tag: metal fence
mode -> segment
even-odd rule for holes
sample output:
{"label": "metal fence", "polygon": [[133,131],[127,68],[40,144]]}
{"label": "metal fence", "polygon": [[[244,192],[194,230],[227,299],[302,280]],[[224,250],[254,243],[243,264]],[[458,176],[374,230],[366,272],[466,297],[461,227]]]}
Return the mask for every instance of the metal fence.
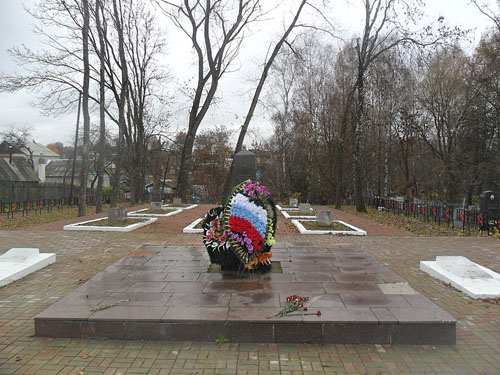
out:
{"label": "metal fence", "polygon": [[[79,206],[79,197],[74,197],[70,199],[68,198],[45,199],[10,202],[0,202],[0,215],[5,214],[12,219],[16,213],[23,216],[27,216],[35,214],[50,213],[54,210],[60,211],[64,209],[68,209]],[[95,206],[97,202],[97,196],[88,196],[86,200],[87,206]],[[109,197],[103,197],[103,201],[109,200]]]}
{"label": "metal fence", "polygon": [[[9,218],[20,215],[24,216],[35,215],[40,215],[44,213],[50,213],[55,210],[59,211],[76,207],[79,205],[78,187],[74,187],[73,192],[73,197],[69,197],[70,186],[62,184],[35,184],[3,183],[0,183],[0,216],[5,215]],[[169,194],[153,194],[149,193],[144,196],[145,202],[159,201],[172,202],[175,195]],[[189,203],[215,203],[206,195],[197,196],[191,195],[185,197],[185,201]],[[97,198],[94,190],[88,188],[86,202],[87,206],[95,206],[97,203]],[[121,194],[120,201],[126,201],[130,200],[129,193]],[[110,195],[103,195],[103,203],[110,203]]]}
{"label": "metal fence", "polygon": [[[73,197],[69,197],[70,185],[49,183],[22,183],[2,182],[0,185],[0,215],[6,215],[11,218],[16,214],[24,216],[35,214],[49,213],[55,210],[69,209],[73,207],[77,207],[79,203],[78,192],[78,187],[73,188]],[[94,190],[88,188],[86,204],[93,207],[97,202],[97,198]],[[109,202],[110,196],[103,196],[103,202]]]}
{"label": "metal fence", "polygon": [[487,231],[490,235],[495,229],[500,230],[500,221],[498,217],[489,217],[482,212],[476,206],[462,207],[458,204],[452,204],[441,202],[422,202],[418,203],[407,200],[381,197],[365,197],[365,205],[394,214],[417,218],[429,222],[433,222],[439,225],[446,225],[466,232],[479,231]]}

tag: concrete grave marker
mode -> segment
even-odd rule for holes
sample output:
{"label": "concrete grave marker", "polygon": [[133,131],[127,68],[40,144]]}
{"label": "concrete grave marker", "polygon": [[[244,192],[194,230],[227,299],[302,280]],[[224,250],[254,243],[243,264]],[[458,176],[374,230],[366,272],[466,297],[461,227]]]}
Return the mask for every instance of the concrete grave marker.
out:
{"label": "concrete grave marker", "polygon": [[462,278],[473,279],[492,279],[493,277],[489,274],[483,270],[476,264],[465,257],[461,256],[436,256],[436,264],[446,271],[456,275]]}
{"label": "concrete grave marker", "polygon": [[163,205],[162,202],[151,202],[150,209],[151,212],[154,213],[162,213],[162,209]]}
{"label": "concrete grave marker", "polygon": [[298,207],[298,198],[289,198],[289,206],[292,207]]}
{"label": "concrete grave marker", "polygon": [[310,214],[311,212],[311,205],[308,203],[303,203],[299,204],[299,212],[302,214]]}
{"label": "concrete grave marker", "polygon": [[111,225],[116,224],[122,223],[126,222],[127,218],[127,212],[125,208],[110,208],[108,212],[108,220]]}
{"label": "concrete grave marker", "polygon": [[487,268],[477,264],[462,256],[438,256],[435,261],[420,261],[420,268],[421,270],[438,279],[450,284],[473,298],[494,298],[500,296],[500,274],[497,273]]}
{"label": "concrete grave marker", "polygon": [[332,226],[333,222],[333,211],[329,210],[318,210],[316,214],[316,220],[320,226]]}
{"label": "concrete grave marker", "polygon": [[174,207],[176,205],[181,205],[182,203],[182,199],[177,197],[175,198],[173,198],[173,203]]}
{"label": "concrete grave marker", "polygon": [[0,286],[6,285],[16,280],[20,279],[53,263],[56,261],[56,257],[55,253],[39,253],[39,249],[35,248],[12,248],[4,254],[0,256]]}

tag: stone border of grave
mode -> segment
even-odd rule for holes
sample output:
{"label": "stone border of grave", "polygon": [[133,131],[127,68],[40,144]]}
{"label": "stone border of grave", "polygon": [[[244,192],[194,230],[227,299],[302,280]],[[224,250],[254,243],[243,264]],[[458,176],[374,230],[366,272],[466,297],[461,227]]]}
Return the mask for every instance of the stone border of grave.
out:
{"label": "stone border of grave", "polygon": [[289,215],[286,211],[282,210],[281,213],[286,219],[301,219],[299,220],[306,219],[314,219],[315,222],[316,216],[312,215]]}
{"label": "stone border of grave", "polygon": [[297,207],[281,207],[280,205],[276,205],[276,209],[278,209],[280,211],[297,211],[300,209]]}
{"label": "stone border of grave", "polygon": [[198,204],[193,204],[193,205],[185,207],[174,206],[164,205],[164,209],[174,209],[189,210],[194,208],[198,206]]}
{"label": "stone border of grave", "polygon": [[177,207],[173,207],[168,209],[175,209],[175,211],[170,212],[166,214],[159,214],[145,213],[141,213],[141,212],[149,210],[151,208],[146,208],[130,212],[127,216],[132,217],[166,217],[175,215],[183,211],[183,209]]}
{"label": "stone border of grave", "polygon": [[333,220],[354,230],[351,231],[345,231],[323,230],[309,230],[304,227],[299,221],[309,221],[314,222],[317,220],[307,219],[304,220],[300,219],[298,220],[291,220],[291,221],[302,235],[316,234],[321,235],[327,234],[342,235],[366,236],[367,232],[363,230],[345,222],[340,220]]}
{"label": "stone border of grave", "polygon": [[203,233],[203,229],[199,228],[195,228],[195,226],[199,223],[205,219],[201,218],[198,218],[187,226],[183,228],[183,233],[191,234],[196,233]]}
{"label": "stone border of grave", "polygon": [[102,226],[82,225],[83,224],[100,221],[108,218],[104,217],[102,218],[94,219],[67,225],[63,226],[63,230],[82,231],[92,231],[115,232],[130,232],[134,230],[151,224],[157,221],[159,219],[153,217],[149,218],[144,217],[144,221],[139,223],[135,223],[124,227]]}

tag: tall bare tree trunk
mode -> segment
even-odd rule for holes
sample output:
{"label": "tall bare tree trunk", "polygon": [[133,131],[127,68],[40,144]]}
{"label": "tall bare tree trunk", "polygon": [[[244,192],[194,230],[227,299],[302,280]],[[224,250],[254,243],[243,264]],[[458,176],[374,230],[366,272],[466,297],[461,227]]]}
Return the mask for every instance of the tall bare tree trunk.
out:
{"label": "tall bare tree trunk", "polygon": [[95,13],[96,26],[98,31],[100,49],[99,50],[100,67],[99,96],[100,103],[99,104],[100,124],[99,143],[98,148],[97,175],[98,175],[96,196],[97,200],[96,205],[96,213],[101,213],[103,210],[102,206],[103,194],[102,192],[104,175],[104,159],[105,137],[106,126],[105,125],[105,63],[104,59],[105,47],[105,43],[102,28],[100,21],[100,13],[102,9],[101,0],[96,0]]}
{"label": "tall bare tree trunk", "polygon": [[[239,134],[239,137],[236,145],[234,155],[241,151],[245,137],[259,99],[260,95],[273,63],[281,48],[295,26],[303,8],[308,0],[302,0],[292,22],[290,24],[287,29],[275,46],[271,55],[265,65],[258,84],[253,96],[252,101]],[[232,177],[234,169],[234,159],[233,157],[226,181],[222,201],[224,200],[226,196],[230,193]]]}
{"label": "tall bare tree trunk", "polygon": [[180,169],[177,183],[176,196],[184,199],[187,191],[188,185],[189,173],[192,167],[192,151],[194,143],[197,126],[194,131],[190,128],[186,136],[181,156],[181,162],[179,167]]}
{"label": "tall bare tree trunk", "polygon": [[336,183],[335,206],[336,209],[341,209],[343,198],[343,185],[344,151],[347,132],[348,126],[348,121],[351,108],[354,102],[354,97],[355,87],[352,87],[349,92],[344,109],[344,113],[342,115],[342,120],[341,124],[339,140],[336,149],[336,158],[335,175]]}
{"label": "tall bare tree trunk", "polygon": [[121,175],[122,163],[123,139],[124,129],[126,125],[125,110],[128,86],[128,75],[127,64],[125,56],[124,41],[122,15],[121,0],[119,0],[120,12],[118,9],[117,0],[113,0],[113,10],[115,27],[118,35],[120,67],[121,71],[121,86],[119,102],[119,116],[118,123],[119,131],[117,145],[117,154],[115,160],[115,169],[113,177],[113,188],[111,198],[111,207],[116,207],[119,196]]}
{"label": "tall bare tree trunk", "polygon": [[89,97],[89,81],[90,77],[88,41],[89,37],[89,9],[88,0],[82,0],[83,10],[83,27],[82,31],[83,37],[83,65],[84,69],[82,101],[83,117],[83,138],[82,157],[80,175],[80,192],[78,212],[78,216],[86,216],[87,185],[88,174],[89,154],[89,144],[90,124],[89,105],[88,107]]}
{"label": "tall bare tree trunk", "polygon": [[364,71],[360,63],[358,67],[358,76],[356,85],[357,89],[358,97],[356,112],[356,117],[353,123],[353,140],[354,140],[353,157],[354,188],[356,211],[359,212],[367,212],[364,203],[362,191],[362,177],[361,154],[360,150],[361,136],[361,130],[363,122],[365,93],[364,90]]}
{"label": "tall bare tree trunk", "polygon": [[344,162],[343,164],[344,147],[343,132],[345,136],[345,130],[342,132],[341,130],[341,137],[336,148],[336,154],[335,177],[336,186],[335,199],[335,208],[340,210],[342,206],[343,194],[343,168]]}

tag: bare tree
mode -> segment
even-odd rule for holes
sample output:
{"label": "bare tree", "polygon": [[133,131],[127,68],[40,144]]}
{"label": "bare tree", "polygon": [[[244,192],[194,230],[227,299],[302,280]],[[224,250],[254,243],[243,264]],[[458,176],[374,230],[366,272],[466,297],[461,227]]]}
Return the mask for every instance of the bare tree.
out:
{"label": "bare tree", "polygon": [[103,196],[102,192],[104,175],[104,167],[105,159],[104,152],[106,137],[106,125],[105,121],[106,113],[105,93],[106,89],[105,54],[106,48],[104,36],[103,25],[101,21],[104,17],[104,8],[101,0],[96,0],[94,12],[95,24],[98,33],[99,47],[96,51],[99,58],[99,135],[97,169],[96,167],[98,183],[97,181],[96,202],[96,213],[103,212],[102,203]]}
{"label": "bare tree", "polygon": [[[363,199],[361,153],[360,147],[361,141],[361,134],[364,121],[365,103],[365,83],[367,74],[370,67],[376,60],[386,52],[398,46],[407,45],[427,46],[436,44],[440,39],[432,36],[429,29],[424,30],[424,35],[416,35],[408,29],[409,23],[416,20],[420,14],[421,0],[408,1],[386,0],[363,0],[365,12],[364,17],[364,29],[361,37],[357,39],[355,45],[357,70],[355,87],[357,95],[355,119],[352,123],[352,132],[354,140],[353,155],[354,185],[356,209],[360,213],[366,211]],[[407,20],[398,20],[397,13],[402,13],[406,15]],[[439,29],[443,34],[448,30],[444,28]]]}
{"label": "bare tree", "polygon": [[275,191],[277,191],[280,197],[285,197],[290,190],[290,175],[289,170],[293,152],[291,131],[294,106],[294,99],[296,92],[302,69],[302,64],[297,61],[297,55],[289,51],[284,52],[278,56],[276,62],[272,68],[273,71],[270,77],[272,83],[268,86],[269,96],[266,101],[268,102],[268,108],[272,111],[271,116],[274,133],[272,137],[262,147],[268,151],[269,155],[272,160],[270,164],[274,172],[267,175],[265,180],[270,182]]}
{"label": "bare tree", "polygon": [[83,14],[82,42],[83,56],[83,73],[82,96],[83,124],[83,136],[82,155],[80,175],[80,187],[78,211],[78,216],[86,216],[86,211],[87,187],[88,177],[89,155],[90,116],[89,111],[89,86],[90,78],[89,55],[89,46],[88,42],[89,34],[89,25],[90,21],[88,0],[82,0]]}
{"label": "bare tree", "polygon": [[464,131],[467,124],[467,116],[471,106],[473,97],[467,81],[467,58],[460,49],[455,48],[451,51],[443,50],[430,56],[427,66],[427,70],[425,78],[420,85],[418,100],[424,112],[424,121],[421,122],[420,133],[427,146],[438,159],[439,163],[435,168],[441,176],[440,180],[446,201],[454,201],[458,170],[457,158],[459,154],[459,138]]}
{"label": "bare tree", "polygon": [[168,75],[156,63],[157,58],[162,52],[164,44],[164,38],[158,27],[153,13],[144,6],[140,6],[141,2],[137,2],[136,6],[127,8],[128,15],[125,19],[124,32],[126,37],[125,50],[127,61],[129,65],[128,70],[129,74],[127,102],[127,125],[124,130],[124,138],[128,151],[129,161],[125,169],[128,173],[132,195],[132,203],[143,200],[146,173],[148,169],[147,160],[148,155],[154,156],[154,153],[147,153],[151,143],[151,137],[155,138],[163,132],[168,122],[168,113],[157,108],[168,104],[167,100],[155,90],[160,92],[158,84],[164,82]]}
{"label": "bare tree", "polygon": [[496,1],[497,5],[497,9],[496,11],[492,9],[491,8],[487,3],[483,1],[479,2],[478,0],[471,0],[472,4],[484,15],[490,19],[495,25],[498,31],[500,32],[500,0]]}
{"label": "bare tree", "polygon": [[124,14],[121,0],[112,0],[112,18],[118,38],[118,59],[117,63],[120,69],[121,75],[121,83],[119,92],[119,96],[115,94],[118,107],[118,128],[119,130],[117,142],[117,156],[115,159],[115,170],[113,175],[111,200],[110,207],[116,207],[118,202],[120,187],[122,165],[123,135],[126,124],[126,100],[128,93],[128,68],[125,53],[125,40],[123,28],[123,16]]}
{"label": "bare tree", "polygon": [[[246,134],[251,121],[262,91],[270,70],[274,62],[284,43],[286,43],[287,39],[296,25],[302,11],[308,0],[302,0],[299,5],[290,24],[288,26],[279,40],[275,45],[270,56],[266,60],[259,80],[256,88],[254,92],[252,100],[243,124],[241,128],[234,152],[236,154],[241,151]],[[231,182],[234,166],[234,157],[230,167],[230,168],[224,191],[224,195],[229,194],[231,187]]]}
{"label": "bare tree", "polygon": [[[89,82],[88,99],[99,108],[99,120],[101,127],[101,145],[106,131],[106,117],[118,125],[119,151],[115,154],[114,163],[113,186],[112,207],[117,203],[122,173],[123,157],[133,156],[128,161],[141,163],[133,170],[141,172],[135,179],[140,186],[145,178],[144,166],[146,154],[147,136],[141,136],[151,119],[157,116],[151,97],[159,95],[152,93],[154,83],[165,77],[157,71],[159,64],[155,57],[159,52],[163,43],[159,30],[155,28],[154,17],[142,0],[87,0],[89,5],[88,56]],[[19,64],[26,68],[20,74],[0,74],[0,90],[14,92],[23,89],[30,89],[38,92],[42,111],[52,115],[72,110],[83,90],[84,75],[83,46],[84,8],[81,1],[48,0],[38,3],[30,13],[38,22],[37,32],[43,40],[47,40],[51,48],[36,52],[20,46],[9,51]],[[103,151],[98,156],[98,175],[103,178]],[[127,153],[122,152],[124,137],[130,134]],[[98,183],[98,197],[103,183]],[[96,208],[99,212],[102,208],[99,202]],[[89,102],[89,111],[93,109]]]}
{"label": "bare tree", "polygon": [[195,1],[191,3],[187,0],[177,3],[164,0],[156,1],[176,26],[180,28],[189,39],[195,51],[197,60],[197,72],[196,85],[190,106],[187,132],[181,158],[177,184],[177,196],[184,199],[189,183],[189,176],[192,166],[192,154],[196,133],[214,99],[220,81],[238,54],[243,38],[243,33],[250,23],[258,19],[260,8],[260,0],[240,0],[236,1],[218,0]]}
{"label": "bare tree", "polygon": [[0,135],[3,141],[5,141],[12,145],[16,146],[17,148],[26,150],[29,154],[28,159],[28,164],[34,169],[33,151],[29,148],[28,143],[30,139],[33,128],[26,126],[11,126],[10,128],[4,131],[0,132]]}

